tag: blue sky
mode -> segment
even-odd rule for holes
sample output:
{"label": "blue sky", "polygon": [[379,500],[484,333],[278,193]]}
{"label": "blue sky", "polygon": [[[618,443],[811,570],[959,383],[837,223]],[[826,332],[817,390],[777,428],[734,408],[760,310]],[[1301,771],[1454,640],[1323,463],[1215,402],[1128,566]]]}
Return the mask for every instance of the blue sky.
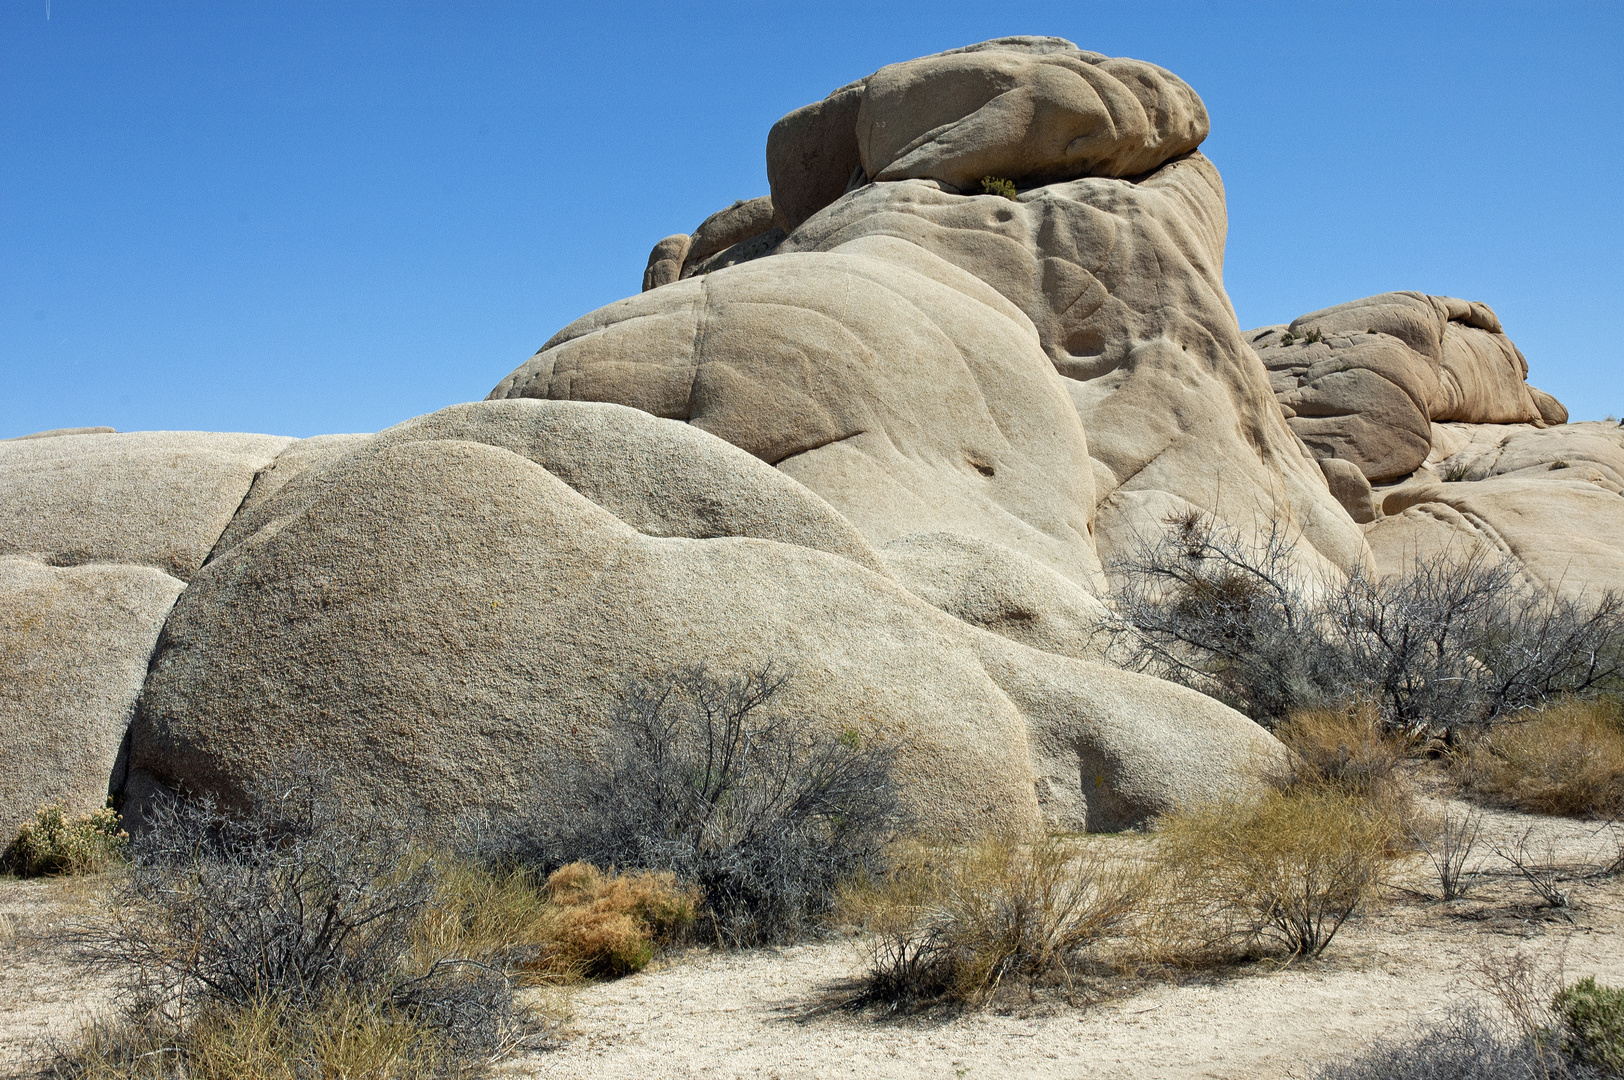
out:
{"label": "blue sky", "polygon": [[1225,280],[1245,328],[1379,291],[1410,288],[1488,301],[1529,358],[1534,383],[1558,395],[1579,420],[1624,412],[1624,374],[1617,334],[1624,269],[1624,138],[1624,4],[841,3],[493,3],[0,0],[0,437],[60,426],[261,431],[292,435],[373,430],[454,402],[477,399],[565,322],[638,289],[649,246],[738,198],[765,194],[765,133],[777,117],[887,63],[1009,33],[1057,34],[1099,51],[1156,61],[1187,79],[1206,100],[1214,124],[1205,149],[1225,176],[1231,217]]}

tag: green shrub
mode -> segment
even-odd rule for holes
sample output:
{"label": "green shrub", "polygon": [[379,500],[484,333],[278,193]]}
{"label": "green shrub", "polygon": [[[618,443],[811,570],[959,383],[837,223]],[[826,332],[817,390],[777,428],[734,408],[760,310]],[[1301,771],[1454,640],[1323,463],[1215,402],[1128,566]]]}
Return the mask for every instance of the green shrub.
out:
{"label": "green shrub", "polygon": [[1279,344],[1282,346],[1289,346],[1294,344],[1296,340],[1295,334],[1288,330],[1282,333]]}
{"label": "green shrub", "polygon": [[109,807],[86,816],[69,819],[60,806],[45,806],[38,810],[34,821],[21,827],[16,837],[0,858],[0,866],[24,877],[49,876],[90,872],[101,869],[123,857],[129,836],[120,829],[119,815]]}
{"label": "green shrub", "polygon": [[1598,985],[1591,976],[1563,989],[1556,995],[1553,1006],[1562,1023],[1564,1049],[1576,1059],[1609,1075],[1624,1076],[1624,989]]}
{"label": "green shrub", "polygon": [[1310,328],[1306,333],[1303,341],[1307,344],[1312,344],[1321,342],[1323,338],[1322,332],[1317,328]]}
{"label": "green shrub", "polygon": [[1013,182],[1005,178],[990,176],[984,176],[981,182],[982,193],[1001,196],[1012,201],[1016,199],[1017,195],[1016,188]]}

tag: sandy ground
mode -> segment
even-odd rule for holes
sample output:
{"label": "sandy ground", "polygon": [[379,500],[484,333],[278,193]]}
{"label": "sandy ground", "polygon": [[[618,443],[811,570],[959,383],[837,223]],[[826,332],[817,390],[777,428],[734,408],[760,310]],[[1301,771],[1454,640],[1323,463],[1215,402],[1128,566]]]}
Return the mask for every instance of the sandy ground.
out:
{"label": "sandy ground", "polygon": [[[1041,1001],[1028,1010],[885,1021],[828,1008],[831,997],[863,970],[861,943],[845,941],[749,953],[688,952],[628,979],[583,987],[570,994],[555,1048],[510,1061],[499,1070],[507,1077],[610,1080],[635,1077],[881,1078],[1267,1078],[1305,1075],[1313,1064],[1354,1050],[1464,999],[1482,996],[1469,982],[1484,955],[1533,954],[1549,967],[1560,962],[1569,979],[1593,974],[1606,983],[1624,986],[1624,879],[1571,882],[1575,905],[1564,914],[1540,908],[1532,891],[1489,853],[1486,843],[1475,860],[1490,871],[1472,897],[1445,905],[1394,889],[1383,905],[1344,928],[1324,960],[1279,967],[1256,965],[1242,973],[1128,987],[1118,996],[1081,1007]],[[110,999],[110,987],[52,939],[52,929],[94,908],[95,881],[0,882],[0,1075],[32,1075],[44,1040],[64,1038]],[[1601,862],[1617,855],[1617,840],[1588,823],[1496,813],[1487,816],[1486,840],[1506,843],[1532,825],[1563,860]],[[1403,879],[1423,889],[1430,871],[1417,862]]]}

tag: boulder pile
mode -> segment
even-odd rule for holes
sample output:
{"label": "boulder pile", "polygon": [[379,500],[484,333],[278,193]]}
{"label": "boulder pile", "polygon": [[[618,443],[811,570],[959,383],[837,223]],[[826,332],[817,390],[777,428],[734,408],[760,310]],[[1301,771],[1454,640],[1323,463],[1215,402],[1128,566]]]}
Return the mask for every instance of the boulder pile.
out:
{"label": "boulder pile", "polygon": [[1624,433],[1607,424],[1567,425],[1563,406],[1526,383],[1527,364],[1485,304],[1392,292],[1243,333],[1222,286],[1226,210],[1219,172],[1199,151],[1210,121],[1194,89],[1156,65],[1088,52],[1058,38],[1008,38],[890,66],[782,118],[766,140],[770,194],[736,203],[653,247],[640,292],[567,325],[489,394],[377,433],[294,440],[267,436],[74,430],[0,443],[0,835],[50,800],[84,813],[111,793],[134,821],[157,792],[176,788],[237,799],[255,772],[289,756],[332,763],[354,795],[442,833],[472,813],[499,822],[596,745],[627,680],[698,664],[735,671],[777,661],[793,670],[784,707],[894,745],[906,800],[919,821],[952,833],[994,826],[1123,829],[1177,806],[1246,789],[1281,748],[1265,730],[1213,699],[1104,662],[1095,632],[1107,615],[1112,560],[1192,510],[1240,530],[1285,529],[1303,574],[1400,571],[1407,561],[1485,541],[1537,583],[1583,595],[1624,578]]}

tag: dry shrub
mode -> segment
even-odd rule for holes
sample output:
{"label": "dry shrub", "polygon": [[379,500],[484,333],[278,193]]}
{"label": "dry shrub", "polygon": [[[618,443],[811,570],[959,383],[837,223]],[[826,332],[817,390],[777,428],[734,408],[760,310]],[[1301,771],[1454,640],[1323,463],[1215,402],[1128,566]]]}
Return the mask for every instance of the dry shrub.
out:
{"label": "dry shrub", "polygon": [[1296,756],[1296,766],[1302,778],[1332,784],[1351,794],[1379,797],[1399,782],[1395,772],[1408,753],[1408,742],[1403,737],[1387,733],[1376,705],[1357,701],[1337,708],[1295,711],[1274,730],[1276,735]]}
{"label": "dry shrub", "polygon": [[582,862],[563,867],[541,884],[523,869],[488,869],[475,863],[443,860],[435,902],[420,920],[413,937],[421,965],[433,957],[468,956],[509,971],[518,983],[528,985],[565,982],[584,977],[615,977],[643,969],[661,946],[673,943],[694,923],[696,900],[670,873],[607,873]]}
{"label": "dry shrub", "polygon": [[563,959],[558,945],[562,914],[528,874],[515,870],[489,870],[475,863],[445,857],[438,861],[435,897],[412,928],[412,965],[421,969],[430,968],[438,957],[469,957],[510,971],[517,983],[529,985],[566,980],[577,973]]}
{"label": "dry shrub", "polygon": [[1263,533],[1247,536],[1196,510],[1168,517],[1163,534],[1118,554],[1109,570],[1115,585],[1112,649],[1121,665],[1171,679],[1218,698],[1272,729],[1297,711],[1362,696],[1376,703],[1388,728],[1419,734],[1439,731],[1450,739],[1568,695],[1593,696],[1624,691],[1624,594],[1609,591],[1581,602],[1524,586],[1510,563],[1486,547],[1460,553],[1460,557],[1418,561],[1404,576],[1316,576],[1301,569],[1297,538],[1277,520]]}
{"label": "dry shrub", "polygon": [[692,890],[681,887],[671,872],[637,872],[617,875],[606,874],[587,863],[578,862],[561,867],[546,880],[546,894],[560,912],[559,941],[563,957],[587,975],[617,976],[640,970],[651,960],[657,945],[669,943],[694,924],[698,899]]}
{"label": "dry shrub", "polygon": [[548,873],[574,862],[673,873],[701,895],[708,935],[721,944],[740,946],[794,941],[826,916],[842,880],[877,866],[884,846],[894,835],[901,816],[892,745],[852,729],[829,731],[808,715],[784,710],[781,696],[791,676],[770,662],[745,672],[724,674],[697,667],[627,683],[621,703],[602,729],[602,746],[574,763],[573,776],[539,790],[531,819],[486,836],[474,845],[486,859]]}
{"label": "dry shrub", "polygon": [[1296,711],[1274,732],[1293,754],[1285,770],[1269,776],[1275,786],[1286,792],[1320,789],[1339,792],[1363,802],[1366,814],[1385,818],[1390,825],[1395,855],[1424,831],[1411,784],[1399,769],[1409,753],[1414,741],[1401,732],[1392,731],[1383,724],[1379,709],[1370,702],[1353,702],[1329,709]]}
{"label": "dry shrub", "polygon": [[845,888],[841,914],[872,933],[869,970],[864,989],[853,1003],[894,1006],[940,1001],[979,1005],[990,999],[1001,987],[1022,981],[1030,993],[1043,983],[1069,983],[1086,950],[1133,913],[1142,886],[1140,875],[1087,849],[1077,850],[1053,837],[1032,843],[1001,836],[961,849],[901,846],[890,870],[884,877],[864,879]]}
{"label": "dry shrub", "polygon": [[1381,1038],[1354,1054],[1316,1067],[1308,1074],[1311,1080],[1556,1080],[1571,1075],[1562,1060],[1478,1008],[1463,1007],[1445,1014],[1443,1019],[1419,1023],[1399,1035]]}
{"label": "dry shrub", "polygon": [[1322,954],[1344,922],[1373,896],[1383,877],[1386,856],[1397,847],[1398,823],[1360,797],[1322,786],[1267,790],[1257,801],[1222,801],[1162,818],[1159,824],[1154,883],[1158,902],[1146,942],[1164,960],[1212,959],[1241,951],[1282,951],[1291,957]]}
{"label": "dry shrub", "polygon": [[131,842],[129,867],[111,893],[105,919],[80,928],[75,936],[89,957],[121,975],[121,1021],[92,1031],[61,1058],[64,1075],[120,1075],[73,1064],[95,1060],[96,1047],[160,1039],[161,1053],[132,1059],[133,1075],[150,1075],[146,1063],[168,1061],[164,1075],[199,1073],[192,1052],[204,1055],[206,1073],[212,1055],[284,1053],[282,1077],[394,1074],[323,1072],[302,1056],[324,1030],[358,1046],[408,1040],[416,1054],[442,1074],[475,1070],[527,1039],[534,1017],[515,1000],[507,974],[485,958],[422,948],[420,927],[437,902],[440,864],[413,847],[401,827],[345,800],[322,769],[298,775],[288,766],[269,769],[250,790],[250,806],[230,813],[208,800],[163,800],[147,816],[146,829]]}
{"label": "dry shrub", "polygon": [[0,859],[0,867],[23,877],[32,877],[95,872],[121,859],[129,840],[114,809],[105,808],[83,817],[68,818],[61,806],[41,806],[34,821],[23,825]]}
{"label": "dry shrub", "polygon": [[294,1080],[306,1077],[368,1077],[413,1080],[474,1074],[482,1063],[464,1061],[444,1049],[435,1031],[382,998],[354,991],[341,991],[301,1006],[277,996],[260,997],[239,1005],[212,1005],[202,1009],[182,1031],[149,1017],[146,1021],[128,1017],[91,1024],[52,1066],[52,1075],[85,1080]]}
{"label": "dry shrub", "polygon": [[1453,774],[1464,791],[1495,803],[1530,812],[1574,816],[1614,816],[1624,813],[1624,711],[1617,700],[1569,700],[1542,710],[1524,722],[1505,722],[1464,746],[1451,759]]}

